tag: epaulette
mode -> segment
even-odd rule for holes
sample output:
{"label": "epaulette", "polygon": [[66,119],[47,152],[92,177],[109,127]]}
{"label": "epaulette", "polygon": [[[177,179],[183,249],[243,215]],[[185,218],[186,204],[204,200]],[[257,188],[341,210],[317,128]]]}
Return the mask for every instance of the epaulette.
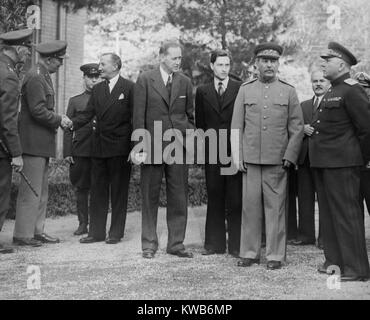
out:
{"label": "epaulette", "polygon": [[7,66],[8,70],[15,73],[15,70],[10,66],[12,65],[7,64]]}
{"label": "epaulette", "polygon": [[354,80],[356,79],[349,78],[347,79],[345,79],[344,82],[349,85],[352,86],[359,83],[357,82],[359,81]]}
{"label": "epaulette", "polygon": [[278,80],[283,83],[294,88],[294,86],[287,82],[279,78]]}
{"label": "epaulette", "polygon": [[85,92],[83,92],[79,94],[72,97],[71,98],[71,99],[76,98],[83,95]]}
{"label": "epaulette", "polygon": [[243,86],[254,82],[258,79],[256,78],[253,79],[248,81],[247,81],[241,84],[241,86]]}

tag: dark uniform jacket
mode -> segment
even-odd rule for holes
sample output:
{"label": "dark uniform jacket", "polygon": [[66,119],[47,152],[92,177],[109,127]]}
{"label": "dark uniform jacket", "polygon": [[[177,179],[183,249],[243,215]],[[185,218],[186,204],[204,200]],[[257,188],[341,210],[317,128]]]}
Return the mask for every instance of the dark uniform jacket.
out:
{"label": "dark uniform jacket", "polygon": [[[73,132],[67,129],[64,134],[63,149],[64,157],[72,156],[81,157],[91,157],[92,149],[92,144],[93,126],[91,121],[79,129]],[[86,108],[89,100],[91,96],[91,92],[86,91],[79,95],[70,98],[67,109],[66,115],[71,119],[72,119],[82,113]]]}
{"label": "dark uniform jacket", "polygon": [[[20,156],[22,153],[18,132],[17,122],[18,114],[19,88],[19,80],[14,68],[14,64],[10,58],[0,53],[0,138],[6,146],[12,157]],[[2,147],[0,147],[0,158],[4,158],[8,157]]]}
{"label": "dark uniform jacket", "polygon": [[[230,79],[229,80],[227,88],[221,99],[219,98],[214,85],[214,81],[208,84],[202,85],[197,88],[195,100],[195,113],[196,127],[205,131],[209,129],[220,129],[227,129],[227,139],[226,144],[227,155],[229,155],[231,151],[230,140],[230,130],[234,104],[241,82],[234,81]],[[208,160],[208,151],[206,148],[206,164]],[[220,146],[218,142],[216,146]],[[225,152],[222,153],[226,156]]]}
{"label": "dark uniform jacket", "polygon": [[[305,101],[301,103],[302,111],[303,113],[304,125],[313,123],[312,122],[313,114],[313,105],[315,97],[313,98]],[[308,150],[309,136],[305,135],[304,135],[302,143],[301,149],[298,160],[298,164],[301,165],[303,164],[308,154]],[[318,112],[318,110],[315,111]]]}
{"label": "dark uniform jacket", "polygon": [[55,157],[56,147],[56,141],[55,136],[60,125],[61,121],[61,116],[55,113],[55,99],[52,81],[46,68],[39,63],[26,74],[22,85],[21,94],[21,109],[19,117],[19,131],[23,153],[30,155],[42,157]]}
{"label": "dark uniform jacket", "polygon": [[[326,168],[334,168],[360,166],[363,164],[363,155],[367,162],[369,157],[370,107],[370,103],[364,90],[355,80],[351,79],[348,73],[332,82],[332,86],[328,91],[323,98],[318,111],[313,120],[313,126],[315,130],[309,141],[309,155],[311,167]],[[362,154],[360,145],[364,146]]]}
{"label": "dark uniform jacket", "polygon": [[133,91],[134,83],[120,76],[116,84],[111,93],[109,93],[108,84],[104,81],[95,85],[88,103],[86,109],[78,114],[72,119],[73,123],[73,129],[77,130],[91,121],[96,115],[96,127],[92,153],[92,157],[103,158],[107,158],[121,156],[125,156],[129,154],[131,150],[132,116],[133,100]]}

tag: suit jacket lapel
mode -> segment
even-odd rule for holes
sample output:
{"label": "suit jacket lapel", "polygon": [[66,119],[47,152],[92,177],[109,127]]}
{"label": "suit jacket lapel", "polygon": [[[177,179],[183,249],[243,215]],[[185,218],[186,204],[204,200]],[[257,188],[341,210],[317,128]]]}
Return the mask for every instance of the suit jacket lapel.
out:
{"label": "suit jacket lapel", "polygon": [[[160,94],[168,106],[170,105],[169,97],[167,89],[163,81],[159,68],[158,68],[152,77],[153,88]],[[173,82],[172,85],[173,87]]]}
{"label": "suit jacket lapel", "polygon": [[174,73],[173,76],[172,84],[171,89],[170,106],[171,108],[176,98],[177,98],[180,87],[180,81],[181,83],[179,76],[178,78],[178,74]]}
{"label": "suit jacket lapel", "polygon": [[124,82],[122,77],[120,76],[115,86],[109,96],[109,97],[104,105],[103,104],[102,111],[102,115],[107,111],[112,104],[117,101],[121,93],[122,94],[123,92]]}
{"label": "suit jacket lapel", "polygon": [[229,79],[228,86],[224,94],[221,109],[222,110],[229,105],[230,105],[230,103],[235,97],[236,96],[235,91],[237,91],[239,87],[238,87],[237,83]]}
{"label": "suit jacket lapel", "polygon": [[207,85],[206,95],[205,98],[210,104],[217,113],[220,114],[219,105],[217,94],[214,87],[214,83],[213,81]]}

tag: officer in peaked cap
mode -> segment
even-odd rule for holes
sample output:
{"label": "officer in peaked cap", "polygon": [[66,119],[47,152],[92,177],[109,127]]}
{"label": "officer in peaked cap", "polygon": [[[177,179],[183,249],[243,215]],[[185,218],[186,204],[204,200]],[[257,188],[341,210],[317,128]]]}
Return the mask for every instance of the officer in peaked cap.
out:
{"label": "officer in peaked cap", "polygon": [[[19,80],[17,72],[17,64],[25,62],[30,53],[29,47],[32,30],[24,29],[26,30],[13,31],[6,33],[0,34],[0,130],[0,230],[1,230],[9,208],[12,171],[12,167],[17,171],[21,171],[23,166],[22,151],[17,128],[18,116],[19,84]],[[0,253],[10,253],[14,251],[0,244]],[[11,158],[11,163],[8,159]]]}
{"label": "officer in peaked cap", "polygon": [[[88,232],[87,226],[89,222],[88,213],[88,200],[90,191],[91,179],[91,162],[94,125],[95,119],[77,130],[74,131],[66,130],[64,134],[63,149],[64,157],[70,164],[70,180],[75,189],[77,204],[77,211],[79,223],[78,229],[73,233],[76,235],[81,235]],[[84,111],[91,96],[91,92],[94,85],[100,81],[100,74],[98,69],[99,65],[95,63],[81,65],[80,69],[83,73],[83,79],[85,91],[77,96],[70,98],[67,109],[66,115],[72,119]]]}
{"label": "officer in peaked cap", "polygon": [[245,83],[240,88],[234,106],[231,128],[241,133],[234,139],[232,131],[231,143],[233,159],[239,170],[243,172],[243,198],[242,225],[240,245],[240,260],[238,266],[247,267],[260,262],[262,226],[262,221],[264,214],[266,221],[266,255],[268,269],[277,269],[281,267],[286,255],[286,199],[288,171],[297,161],[303,137],[303,116],[295,88],[291,85],[277,78],[280,57],[284,49],[280,45],[273,43],[264,43],[257,46],[255,50],[256,65],[259,72],[258,78]]}
{"label": "officer in peaked cap", "polygon": [[26,73],[21,90],[21,109],[19,119],[19,133],[23,151],[24,171],[40,197],[35,197],[30,191],[26,184],[22,180],[19,188],[16,211],[16,219],[13,239],[14,243],[20,245],[39,246],[43,243],[58,243],[59,239],[47,235],[44,231],[48,193],[48,165],[50,157],[55,157],[56,140],[55,136],[59,126],[65,128],[71,125],[71,121],[66,116],[55,113],[55,93],[50,74],[55,73],[63,63],[67,45],[66,41],[54,41],[37,45],[36,50],[40,55],[38,63]]}
{"label": "officer in peaked cap", "polygon": [[309,150],[310,164],[314,171],[321,220],[325,262],[317,271],[326,273],[328,266],[335,265],[341,269],[341,281],[356,281],[365,280],[370,277],[370,271],[365,239],[363,218],[359,202],[360,178],[360,169],[362,165],[370,160],[369,143],[370,125],[370,104],[366,93],[356,80],[350,78],[350,72],[351,66],[357,64],[357,59],[347,48],[335,42],[330,42],[327,51],[320,56],[324,59],[322,66],[324,75],[331,83],[331,87],[324,96],[313,119],[314,132],[309,140]]}

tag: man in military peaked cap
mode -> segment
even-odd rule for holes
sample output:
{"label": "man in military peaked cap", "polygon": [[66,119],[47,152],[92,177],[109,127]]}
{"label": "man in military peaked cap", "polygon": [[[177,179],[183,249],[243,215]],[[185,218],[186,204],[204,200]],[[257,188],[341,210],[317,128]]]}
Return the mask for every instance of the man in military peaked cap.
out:
{"label": "man in military peaked cap", "polygon": [[[93,123],[90,122],[74,132],[66,130],[64,134],[64,143],[63,148],[64,156],[70,164],[70,178],[72,185],[76,188],[75,191],[77,202],[77,211],[79,223],[79,227],[73,234],[80,235],[87,233],[88,220],[88,201],[91,182],[91,163],[92,149]],[[77,96],[72,97],[69,101],[66,115],[71,119],[84,111],[91,96],[91,91],[95,84],[99,82],[100,78],[99,67],[98,63],[89,63],[81,66],[80,69],[83,73],[83,78],[85,91]]]}
{"label": "man in military peaked cap", "polygon": [[329,42],[328,51],[321,55],[324,60],[322,65],[325,78],[331,82],[331,87],[324,96],[313,121],[314,132],[309,141],[309,154],[311,166],[314,170],[322,228],[325,262],[318,270],[321,273],[326,273],[329,266],[336,265],[341,269],[341,281],[354,281],[365,280],[370,277],[370,271],[364,232],[364,223],[359,202],[360,178],[360,169],[364,162],[370,160],[369,150],[365,147],[369,145],[370,103],[364,90],[356,80],[350,78],[350,72],[351,66],[357,63],[356,57],[346,48],[335,42]]}
{"label": "man in military peaked cap", "polygon": [[[14,31],[6,33],[0,35],[0,230],[1,230],[7,214],[9,206],[11,186],[12,167],[18,172],[22,170],[23,162],[21,155],[22,151],[19,139],[17,122],[18,118],[19,80],[16,65],[25,61],[30,53],[29,47],[32,30],[25,29],[25,30]],[[7,248],[0,244],[0,253],[10,253],[14,251],[10,248]]]}
{"label": "man in military peaked cap", "polygon": [[240,246],[240,259],[238,266],[247,267],[260,262],[262,227],[263,215],[265,215],[266,227],[266,245],[267,269],[279,269],[285,259],[286,247],[286,200],[288,168],[296,164],[303,136],[303,116],[295,89],[290,85],[276,77],[279,65],[279,58],[283,51],[282,47],[273,43],[264,43],[255,48],[256,65],[259,71],[259,77],[243,84],[240,88],[234,107],[231,128],[235,130],[232,134],[231,143],[233,158],[236,165],[243,173],[243,197],[242,222]]}
{"label": "man in military peaked cap", "polygon": [[38,197],[33,194],[23,180],[20,183],[17,201],[15,226],[13,240],[14,244],[23,245],[39,246],[43,243],[56,243],[60,240],[44,234],[44,227],[48,195],[48,170],[49,158],[55,156],[55,135],[59,126],[66,127],[72,123],[66,116],[58,115],[55,111],[55,101],[53,84],[50,75],[58,70],[62,65],[67,45],[66,41],[54,41],[47,43],[42,43],[36,46],[36,51],[40,54],[39,63],[26,74],[21,89],[22,96],[21,101],[21,109],[19,117],[19,131],[21,144],[23,151],[23,157],[24,165],[23,170],[36,190]]}

